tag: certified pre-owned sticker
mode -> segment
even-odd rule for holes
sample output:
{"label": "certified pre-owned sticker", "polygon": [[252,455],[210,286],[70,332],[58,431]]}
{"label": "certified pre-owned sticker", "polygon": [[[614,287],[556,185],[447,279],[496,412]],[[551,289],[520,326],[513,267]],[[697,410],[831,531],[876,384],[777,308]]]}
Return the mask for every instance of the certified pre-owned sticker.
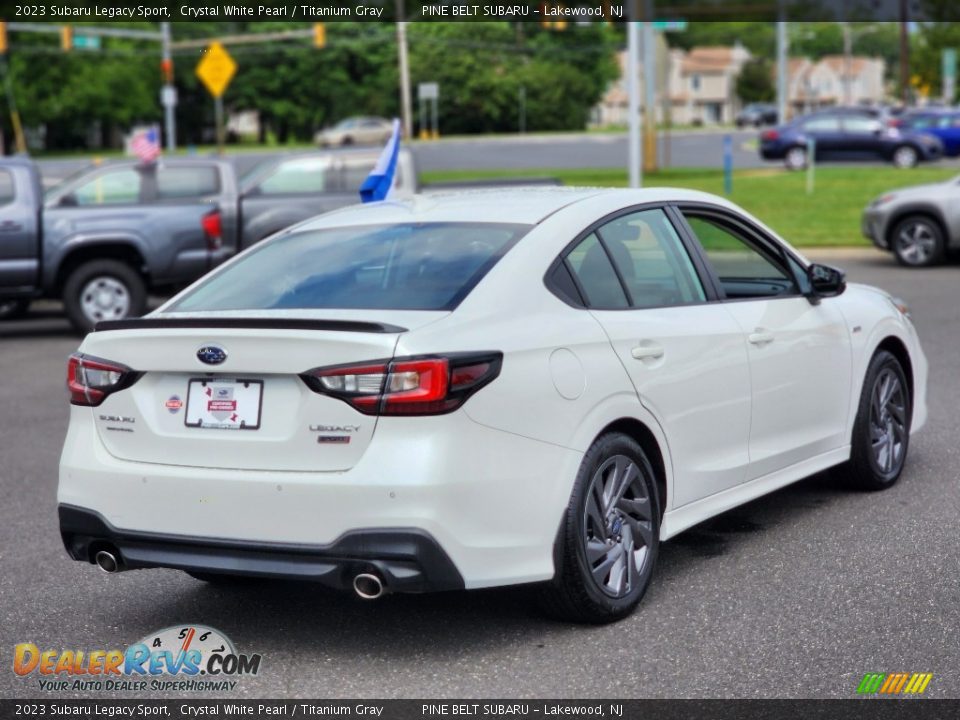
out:
{"label": "certified pre-owned sticker", "polygon": [[172,395],[165,403],[166,409],[172,414],[178,413],[183,406],[183,402],[178,395]]}

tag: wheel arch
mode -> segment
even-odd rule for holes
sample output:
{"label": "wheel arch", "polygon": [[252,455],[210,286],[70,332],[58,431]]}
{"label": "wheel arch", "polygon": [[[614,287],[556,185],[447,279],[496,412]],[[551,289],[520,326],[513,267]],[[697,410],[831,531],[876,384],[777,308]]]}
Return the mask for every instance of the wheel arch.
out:
{"label": "wheel arch", "polygon": [[613,433],[621,433],[635,440],[641,447],[653,467],[658,497],[658,509],[661,521],[664,515],[668,500],[667,477],[667,471],[663,452],[656,436],[648,426],[635,417],[622,417],[607,424],[597,436],[595,440],[606,434]]}
{"label": "wheel arch", "polygon": [[879,351],[886,351],[892,354],[896,358],[903,368],[906,378],[910,397],[914,398],[914,390],[915,382],[913,364],[908,350],[906,346],[900,338],[894,335],[888,335],[878,344],[871,356],[871,360]]}
{"label": "wheel arch", "polygon": [[69,275],[84,263],[97,260],[117,260],[126,264],[148,281],[147,263],[142,252],[134,243],[123,240],[106,240],[96,242],[79,244],[72,248],[67,249],[57,268],[53,286],[54,291],[59,297]]}
{"label": "wheel arch", "polygon": [[891,216],[887,222],[885,230],[885,238],[888,242],[888,246],[893,249],[894,233],[899,224],[909,217],[917,215],[925,217],[935,222],[942,233],[947,247],[951,245],[951,239],[947,224],[942,212],[933,205],[923,203],[919,204],[911,204],[898,209]]}

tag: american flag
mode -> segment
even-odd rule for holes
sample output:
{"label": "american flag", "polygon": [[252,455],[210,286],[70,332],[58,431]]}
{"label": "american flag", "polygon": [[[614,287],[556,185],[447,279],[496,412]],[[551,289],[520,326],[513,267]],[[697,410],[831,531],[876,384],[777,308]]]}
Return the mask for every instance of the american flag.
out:
{"label": "american flag", "polygon": [[147,163],[155,161],[160,155],[161,151],[159,139],[159,131],[155,128],[141,130],[136,132],[131,141],[131,148],[133,152],[142,162]]}

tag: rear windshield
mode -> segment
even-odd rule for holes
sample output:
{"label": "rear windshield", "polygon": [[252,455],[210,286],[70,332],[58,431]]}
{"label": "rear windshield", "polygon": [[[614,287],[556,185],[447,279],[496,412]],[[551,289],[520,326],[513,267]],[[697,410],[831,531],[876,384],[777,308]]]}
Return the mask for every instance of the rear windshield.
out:
{"label": "rear windshield", "polygon": [[201,284],[173,306],[170,311],[269,309],[316,309],[449,310],[455,308],[530,226],[524,225],[484,223],[429,223],[363,226],[303,232],[277,238],[258,247],[221,272]]}

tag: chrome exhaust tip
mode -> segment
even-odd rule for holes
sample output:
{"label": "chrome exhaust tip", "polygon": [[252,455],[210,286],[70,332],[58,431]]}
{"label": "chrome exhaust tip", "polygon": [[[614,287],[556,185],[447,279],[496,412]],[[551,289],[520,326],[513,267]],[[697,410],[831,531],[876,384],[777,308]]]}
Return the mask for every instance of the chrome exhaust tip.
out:
{"label": "chrome exhaust tip", "polygon": [[367,600],[373,600],[378,598],[384,594],[384,587],[383,583],[379,577],[373,574],[367,573],[360,573],[353,580],[353,588],[358,597]]}
{"label": "chrome exhaust tip", "polygon": [[99,550],[96,554],[94,559],[97,566],[103,571],[109,574],[115,573],[121,571],[121,563],[116,554],[109,550]]}

